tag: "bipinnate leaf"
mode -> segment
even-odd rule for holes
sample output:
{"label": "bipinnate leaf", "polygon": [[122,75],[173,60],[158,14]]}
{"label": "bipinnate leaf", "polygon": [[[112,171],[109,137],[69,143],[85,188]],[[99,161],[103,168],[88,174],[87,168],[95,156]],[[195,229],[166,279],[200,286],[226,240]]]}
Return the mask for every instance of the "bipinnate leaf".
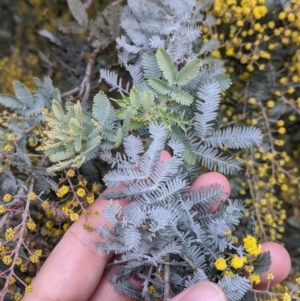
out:
{"label": "bipinnate leaf", "polygon": [[196,77],[199,72],[200,64],[201,61],[199,59],[195,59],[193,60],[188,62],[178,73],[175,80],[176,82],[179,86],[183,86]]}
{"label": "bipinnate leaf", "polygon": [[4,94],[0,94],[0,103],[9,108],[14,109],[20,109],[20,110],[24,108],[24,104],[22,103],[16,98],[12,96]]}
{"label": "bipinnate leaf", "polygon": [[264,252],[260,254],[259,254],[253,263],[254,269],[254,273],[259,274],[259,275],[264,273],[268,271],[270,267],[271,263],[271,258],[270,251],[266,251],[268,252]]}
{"label": "bipinnate leaf", "polygon": [[169,82],[167,83],[173,84],[176,80],[176,76],[177,72],[175,68],[174,63],[171,57],[167,52],[167,51],[161,48],[157,50],[156,56],[158,65],[160,69],[163,73],[164,78]]}
{"label": "bipinnate leaf", "polygon": [[92,114],[95,119],[100,122],[101,125],[105,125],[104,124],[109,115],[111,105],[108,98],[107,97],[104,92],[100,91],[94,97],[93,101]]}
{"label": "bipinnate leaf", "polygon": [[67,0],[68,4],[69,7],[73,16],[81,27],[87,27],[88,23],[88,17],[85,9],[81,1],[79,0]]}
{"label": "bipinnate leaf", "polygon": [[26,107],[30,107],[33,105],[34,101],[32,94],[31,94],[26,86],[20,82],[16,81],[14,81],[13,84],[15,94],[20,102],[24,104]]}
{"label": "bipinnate leaf", "polygon": [[61,122],[63,121],[65,116],[64,117],[64,112],[60,104],[55,100],[53,100],[52,105],[52,110],[55,118]]}

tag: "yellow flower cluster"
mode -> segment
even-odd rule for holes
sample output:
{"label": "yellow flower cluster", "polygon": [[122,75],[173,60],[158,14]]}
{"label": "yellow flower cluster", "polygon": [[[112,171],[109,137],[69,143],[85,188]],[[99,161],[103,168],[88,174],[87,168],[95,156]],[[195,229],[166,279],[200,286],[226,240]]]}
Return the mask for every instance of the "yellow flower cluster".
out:
{"label": "yellow flower cluster", "polygon": [[80,197],[84,197],[86,194],[86,192],[84,188],[81,187],[77,189],[76,194]]}
{"label": "yellow flower cluster", "polygon": [[284,301],[291,301],[292,299],[288,292],[286,292],[282,295],[281,300]]}
{"label": "yellow flower cluster", "polygon": [[4,146],[4,151],[9,152],[11,152],[13,149],[14,148],[10,145],[8,144]]}
{"label": "yellow flower cluster", "polygon": [[12,195],[8,193],[4,195],[3,198],[3,202],[10,202],[12,198]]}
{"label": "yellow flower cluster", "polygon": [[2,258],[2,262],[6,265],[10,265],[12,263],[12,259],[11,256],[7,255],[4,255]]}
{"label": "yellow flower cluster", "polygon": [[46,200],[41,203],[41,207],[45,210],[48,210],[50,205],[49,203],[50,202]]}
{"label": "yellow flower cluster", "polygon": [[4,205],[0,205],[0,214],[2,214],[6,212],[6,207]]}
{"label": "yellow flower cluster", "polygon": [[8,281],[9,286],[10,285],[12,285],[16,282],[16,278],[13,276],[11,276]]}
{"label": "yellow flower cluster", "polygon": [[37,196],[34,192],[30,192],[28,195],[28,199],[31,201],[35,200],[37,197]]}
{"label": "yellow flower cluster", "polygon": [[251,274],[249,277],[249,281],[250,279],[251,283],[256,285],[260,283],[261,279],[260,281],[260,276],[256,274]]}
{"label": "yellow flower cluster", "polygon": [[28,219],[26,222],[26,227],[30,230],[32,231],[35,230],[37,225],[36,224],[32,219]]}
{"label": "yellow flower cluster", "polygon": [[256,256],[260,254],[262,250],[262,245],[257,243],[257,239],[251,235],[247,235],[243,240],[244,246],[245,249],[248,254]]}
{"label": "yellow flower cluster", "polygon": [[17,301],[21,301],[23,297],[24,296],[20,293],[16,293],[15,295],[14,293],[14,300]]}
{"label": "yellow flower cluster", "polygon": [[75,171],[73,169],[69,169],[67,172],[67,176],[70,177],[74,177],[75,175]]}
{"label": "yellow flower cluster", "polygon": [[272,273],[268,273],[267,276],[267,280],[273,280],[274,278],[274,274]]}
{"label": "yellow flower cluster", "polygon": [[33,287],[30,283],[30,285],[26,286],[25,291],[27,293],[32,293],[33,291]]}
{"label": "yellow flower cluster", "polygon": [[86,200],[88,204],[90,204],[94,203],[95,200],[94,195],[92,192],[91,194],[86,197]]}
{"label": "yellow flower cluster", "polygon": [[231,260],[230,263],[230,264],[234,269],[238,269],[242,268],[245,263],[247,262],[247,258],[245,256],[239,257],[241,256],[234,255]]}
{"label": "yellow flower cluster", "polygon": [[42,255],[42,250],[40,249],[36,249],[38,250],[35,250],[33,254],[29,257],[30,262],[35,263],[37,263],[38,262],[41,255]]}
{"label": "yellow flower cluster", "polygon": [[7,134],[6,136],[8,141],[14,141],[15,140],[15,136],[12,134]]}
{"label": "yellow flower cluster", "polygon": [[62,197],[68,193],[69,191],[69,187],[66,185],[61,186],[57,191],[56,194],[58,197]]}
{"label": "yellow flower cluster", "polygon": [[11,227],[9,227],[5,232],[5,239],[8,241],[12,240],[14,238],[15,234],[15,232],[13,228]]}
{"label": "yellow flower cluster", "polygon": [[217,270],[222,271],[226,269],[227,268],[227,264],[225,259],[221,257],[217,259],[214,264]]}

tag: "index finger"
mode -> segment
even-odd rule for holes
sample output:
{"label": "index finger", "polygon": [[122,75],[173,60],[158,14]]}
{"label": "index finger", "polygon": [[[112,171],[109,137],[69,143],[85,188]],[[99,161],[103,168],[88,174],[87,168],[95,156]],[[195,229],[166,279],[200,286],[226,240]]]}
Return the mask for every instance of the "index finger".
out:
{"label": "index finger", "polygon": [[[85,216],[81,216],[68,230],[64,235],[62,239],[51,253],[32,283],[34,288],[33,292],[24,296],[23,301],[43,300],[80,301],[86,300],[91,296],[98,284],[104,271],[106,264],[111,256],[102,252],[96,252],[95,247],[92,241],[99,241],[99,236],[96,231],[88,232],[82,227],[85,222]],[[99,198],[93,205],[89,207],[89,210],[95,210],[102,212],[109,202]],[[92,228],[96,228],[100,226],[104,226],[108,222],[103,218],[90,218],[89,223]],[[128,203],[128,201],[120,200],[121,205]]]}

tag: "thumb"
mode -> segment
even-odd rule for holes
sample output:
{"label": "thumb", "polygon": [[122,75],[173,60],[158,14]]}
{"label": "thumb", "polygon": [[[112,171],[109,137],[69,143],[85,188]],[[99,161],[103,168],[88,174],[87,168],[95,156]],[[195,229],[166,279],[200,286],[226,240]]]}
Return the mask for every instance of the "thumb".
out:
{"label": "thumb", "polygon": [[227,299],[224,293],[220,287],[219,287],[214,283],[207,281],[203,282],[201,282],[194,285],[185,290],[175,297],[170,300],[171,301],[226,301]]}

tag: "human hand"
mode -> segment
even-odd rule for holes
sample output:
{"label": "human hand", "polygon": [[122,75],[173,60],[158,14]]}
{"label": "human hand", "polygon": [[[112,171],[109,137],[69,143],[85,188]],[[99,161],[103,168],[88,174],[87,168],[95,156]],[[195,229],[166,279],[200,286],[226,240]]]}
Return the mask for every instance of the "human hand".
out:
{"label": "human hand", "polygon": [[[95,252],[95,248],[92,241],[99,241],[99,235],[95,232],[88,233],[83,227],[85,220],[85,216],[81,216],[79,220],[74,223],[65,234],[60,242],[53,250],[34,280],[32,284],[34,288],[33,292],[24,296],[23,301],[38,301],[42,300],[47,301],[99,301],[103,300],[110,301],[128,301],[132,299],[128,296],[119,294],[108,280],[108,276],[113,270],[116,271],[117,267],[113,267],[105,269],[106,264],[110,261],[111,256],[102,252]],[[199,283],[187,289],[172,299],[172,301],[178,301],[182,300],[193,301],[195,300],[200,301],[208,300],[213,301],[225,301],[226,297],[220,288],[214,283],[208,281]],[[106,200],[98,199],[93,205],[89,207],[89,211],[96,210],[101,213],[104,208],[110,203]],[[92,228],[107,225],[107,221],[103,218],[91,218],[89,222]],[[192,185],[193,190],[204,185],[202,182],[196,180]],[[162,155],[161,160],[166,160],[171,156],[165,151]],[[129,202],[121,199],[119,203],[124,206]],[[275,277],[277,277],[280,272],[280,270],[275,273]],[[204,184],[209,185],[209,182]]]}

